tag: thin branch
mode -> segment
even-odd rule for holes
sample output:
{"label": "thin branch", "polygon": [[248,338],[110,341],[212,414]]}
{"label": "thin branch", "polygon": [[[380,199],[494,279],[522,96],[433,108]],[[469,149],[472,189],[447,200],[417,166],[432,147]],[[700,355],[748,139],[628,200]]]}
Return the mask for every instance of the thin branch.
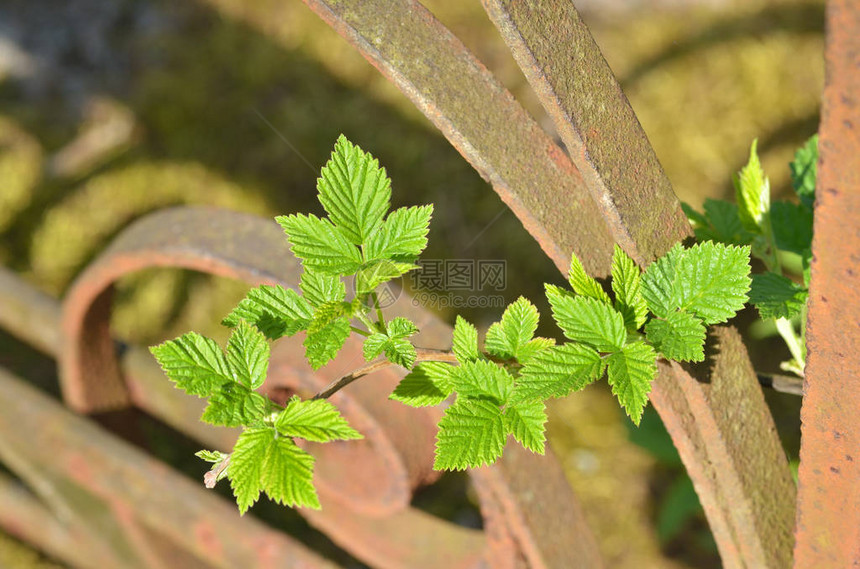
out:
{"label": "thin branch", "polygon": [[[311,399],[326,399],[335,393],[361,377],[382,369],[395,365],[386,359],[378,359],[334,381]],[[416,348],[416,362],[436,361],[452,363],[457,363],[455,355],[451,351],[422,348]]]}

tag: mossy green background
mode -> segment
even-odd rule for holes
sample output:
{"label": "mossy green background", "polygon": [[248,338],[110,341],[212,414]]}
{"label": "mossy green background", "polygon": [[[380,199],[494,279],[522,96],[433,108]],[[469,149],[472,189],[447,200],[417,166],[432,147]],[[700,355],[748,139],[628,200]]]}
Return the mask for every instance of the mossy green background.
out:
{"label": "mossy green background", "polygon": [[[351,47],[297,0],[209,0],[179,5],[160,0],[151,5],[169,24],[142,32],[119,33],[113,41],[132,67],[120,82],[95,72],[84,103],[73,106],[60,95],[31,99],[13,75],[0,78],[0,261],[40,288],[59,298],[82,268],[130,221],[162,207],[180,204],[208,204],[270,216],[297,211],[320,211],[315,199],[315,179],[340,132],[378,157],[392,178],[394,205],[435,203],[427,258],[506,259],[508,303],[525,294],[546,313],[541,282],[561,283],[561,277],[502,202],[413,106]],[[680,198],[698,207],[705,197],[729,197],[731,174],[745,162],[751,140],[758,137],[763,164],[777,196],[788,191],[788,163],[795,148],[816,130],[823,77],[823,2],[814,1],[730,1],[701,3],[608,3],[583,14],[638,115]],[[606,389],[596,387],[552,405],[549,434],[612,567],[719,566],[701,518],[694,518],[662,547],[658,533],[660,506],[673,482],[676,468],[631,442],[625,420]],[[115,334],[128,341],[147,345],[192,329],[223,337],[218,321],[247,288],[242,284],[180,271],[146,271],[123,280],[114,319]],[[553,128],[477,1],[432,0],[426,5],[476,53],[548,131]],[[797,444],[796,401],[772,396],[781,432],[790,446]],[[780,348],[768,339],[752,346],[755,365],[766,368],[781,358],[762,355]],[[498,318],[500,310],[463,310],[480,327]],[[21,367],[10,339],[0,345],[0,364]],[[112,128],[117,142],[100,147],[97,131]],[[11,550],[10,542],[0,535],[0,550]],[[141,2],[130,0],[123,3],[132,12]],[[8,566],[32,566],[0,557]]]}

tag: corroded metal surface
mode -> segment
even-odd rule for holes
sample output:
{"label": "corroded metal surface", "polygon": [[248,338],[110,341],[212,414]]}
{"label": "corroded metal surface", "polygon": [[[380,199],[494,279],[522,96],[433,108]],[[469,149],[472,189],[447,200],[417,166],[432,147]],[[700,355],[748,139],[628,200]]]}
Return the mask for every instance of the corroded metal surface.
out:
{"label": "corroded metal surface", "polygon": [[649,263],[691,232],[678,200],[633,110],[594,40],[570,0],[543,0],[539,2],[521,2],[510,0],[483,0],[483,4],[554,123],[575,165],[609,225],[614,240],[641,265]]}
{"label": "corroded metal surface", "polygon": [[[62,559],[81,567],[115,568],[196,566],[232,569],[239,567],[271,568],[278,567],[333,569],[337,567],[308,550],[299,543],[251,518],[241,519],[234,506],[101,429],[97,424],[72,414],[34,388],[0,369],[0,403],[5,411],[0,416],[0,458],[35,487],[43,501],[49,505],[52,521],[39,531],[52,532],[41,536],[30,528],[29,537]],[[43,520],[45,512],[34,505],[32,498],[3,503],[4,514],[0,518],[5,524],[7,515],[25,511],[32,520]],[[171,550],[178,547],[187,552],[189,564],[179,565]],[[161,541],[139,539],[151,533],[161,535]],[[33,481],[28,469],[38,469],[40,481]],[[79,563],[81,550],[93,561]],[[68,552],[64,546],[72,542],[73,548]],[[17,533],[28,538],[26,530]]]}
{"label": "corroded metal surface", "polygon": [[720,551],[725,568],[786,568],[791,559],[795,488],[780,441],[740,336],[734,328],[714,327],[711,336],[715,348],[710,370],[702,366],[687,368],[676,363],[662,363],[651,394],[651,400],[664,422],[694,483]]}
{"label": "corroded metal surface", "polygon": [[412,0],[303,0],[322,18],[351,43],[410,99],[493,187],[560,269],[566,272],[572,249],[579,255],[587,269],[594,274],[608,275],[612,250],[612,241],[607,225],[585,187],[582,178],[567,156],[544,132],[513,97],[452,33],[440,23],[419,2]]}
{"label": "corroded metal surface", "polygon": [[[517,567],[521,559],[531,567],[570,567],[571,560],[581,560],[586,568],[601,566],[596,547],[558,463],[553,456],[522,458],[515,452],[495,467],[472,471],[484,520],[483,533],[458,527],[408,507],[415,488],[436,478],[432,467],[435,424],[441,414],[438,409],[411,409],[386,398],[403,375],[389,368],[350,386],[332,399],[349,419],[366,437],[364,441],[316,446],[316,478],[323,507],[321,512],[303,512],[311,522],[347,550],[377,567],[408,568],[435,567],[473,567],[483,563],[495,568]],[[296,287],[300,267],[290,253],[280,228],[275,223],[252,216],[207,208],[179,208],[152,214],[131,226],[78,278],[64,303],[63,320],[67,336],[60,360],[64,389],[79,409],[102,409],[105,378],[92,375],[92,369],[118,371],[111,381],[123,398],[215,448],[229,449],[237,433],[200,424],[201,402],[170,387],[150,356],[138,349],[129,349],[122,359],[93,346],[113,346],[108,327],[109,304],[104,300],[114,281],[129,272],[155,266],[189,268],[250,281]],[[319,372],[313,372],[304,360],[300,337],[278,341],[273,348],[269,376],[263,390],[276,399],[294,391],[308,396],[363,362],[360,341],[349,342],[337,359]],[[448,347],[451,328],[405,298],[393,306],[393,313],[411,316],[422,330],[416,341],[426,347]],[[548,519],[578,530],[575,539],[549,539],[542,530]],[[541,479],[541,484],[524,491],[528,479]]]}
{"label": "corroded metal surface", "polygon": [[806,365],[805,394],[801,413],[802,429],[799,476],[795,568],[829,568],[860,567],[860,4],[853,0],[836,0],[828,3],[827,18],[826,77],[819,145],[819,157],[807,331],[808,360]]}

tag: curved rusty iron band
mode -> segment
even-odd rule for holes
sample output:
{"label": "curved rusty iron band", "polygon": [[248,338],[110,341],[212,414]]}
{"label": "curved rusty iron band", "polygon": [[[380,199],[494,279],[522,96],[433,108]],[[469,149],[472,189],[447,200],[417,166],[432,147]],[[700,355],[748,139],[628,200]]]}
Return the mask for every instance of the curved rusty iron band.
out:
{"label": "curved rusty iron band", "polygon": [[415,104],[501,197],[560,270],[567,271],[571,250],[575,251],[591,274],[609,274],[613,238],[595,203],[586,190],[582,178],[567,156],[472,53],[420,3],[413,0],[304,0],[306,4],[356,48]]}
{"label": "curved rusty iron band", "polygon": [[[419,3],[408,0],[304,0],[315,11],[409,97],[507,201],[518,198],[512,209],[563,273],[567,268],[567,251],[588,252],[587,270],[604,274],[613,237],[643,265],[691,232],[662,169],[600,52],[569,1],[521,2],[486,1],[493,19],[572,151],[575,166],[565,165],[562,174],[570,179],[547,186],[540,171],[553,171],[562,162],[539,129],[472,54]],[[701,497],[726,567],[785,567],[791,556],[790,538],[793,524],[794,486],[774,425],[742,343],[726,341],[713,374],[695,378],[679,367],[663,368],[653,388],[652,401],[664,420]],[[513,164],[528,176],[505,178]],[[582,197],[589,192],[601,206],[583,204]],[[719,365],[719,359],[735,364],[736,369]],[[734,397],[740,394],[747,398],[740,406]],[[589,113],[605,104],[607,112]],[[724,387],[711,390],[703,381]],[[711,418],[699,424],[693,417]]]}
{"label": "curved rusty iron band", "polygon": [[857,385],[860,374],[860,3],[853,0],[835,0],[827,3],[826,76],[820,133],[811,271],[806,339],[808,357],[801,414],[802,431],[799,474],[795,568],[825,568],[860,567],[860,390]]}
{"label": "curved rusty iron band", "polygon": [[[358,468],[348,451],[330,462],[318,461],[319,472],[341,477],[334,482],[319,481],[323,511],[306,513],[310,521],[351,552],[380,567],[471,567],[484,562],[495,568],[513,567],[521,556],[534,568],[569,566],[570,559],[581,559],[587,567],[601,567],[597,549],[559,464],[550,451],[544,458],[510,449],[498,466],[471,471],[484,517],[484,533],[459,528],[407,507],[413,487],[432,479],[432,447],[438,410],[411,410],[385,398],[401,376],[389,370],[336,395],[338,404],[368,437],[383,467]],[[217,448],[231,446],[236,433],[200,424],[201,402],[170,388],[151,356],[139,349],[132,349],[118,362],[108,333],[109,291],[113,282],[128,272],[155,266],[184,267],[260,283],[275,283],[295,287],[300,271],[277,225],[253,216],[204,208],[178,208],[149,215],[127,228],[75,282],[63,306],[63,328],[67,337],[60,356],[63,391],[71,396],[78,411],[102,409],[119,401],[134,403]],[[297,341],[279,341],[273,346],[271,375],[265,389],[313,390],[332,378],[311,373],[304,365]],[[421,343],[438,347],[450,337],[450,328],[424,310],[404,301],[394,307],[422,324]],[[543,532],[548,518],[578,530],[577,539],[560,540]],[[353,342],[330,368],[336,370],[339,362],[354,366],[361,347]],[[389,492],[361,494],[363,485],[382,485],[378,477],[388,468]],[[116,375],[93,380],[90,370],[116,370]],[[99,386],[112,385],[109,398],[100,397]],[[534,489],[528,481],[539,480],[543,483]],[[332,444],[332,454],[338,454],[338,445]],[[102,346],[90,352],[89,345]]]}
{"label": "curved rusty iron band", "polygon": [[[16,466],[26,463],[28,472],[17,473],[34,486],[42,501],[0,481],[0,525],[50,552],[53,556],[77,567],[96,569],[144,569],[181,567],[190,562],[192,567],[267,569],[338,569],[334,565],[292,538],[251,517],[239,518],[233,505],[128,444],[91,421],[75,415],[31,385],[0,369],[0,443],[0,457],[5,463],[11,455]],[[128,532],[152,539],[147,544],[128,536]],[[54,499],[44,491],[56,493]]]}

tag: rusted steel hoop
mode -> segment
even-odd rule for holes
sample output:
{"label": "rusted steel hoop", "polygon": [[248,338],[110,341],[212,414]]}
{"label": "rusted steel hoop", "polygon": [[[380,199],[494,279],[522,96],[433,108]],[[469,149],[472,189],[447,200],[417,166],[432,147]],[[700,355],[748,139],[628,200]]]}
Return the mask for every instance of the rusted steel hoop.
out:
{"label": "rusted steel hoop", "polygon": [[470,51],[420,3],[414,0],[302,0],[361,53],[364,57],[405,94],[446,137],[483,178],[490,182],[495,190],[561,271],[567,271],[573,249],[590,273],[603,275],[609,274],[613,240],[606,223],[584,185],[582,177],[563,150],[549,137],[514,98]]}
{"label": "rusted steel hoop", "polygon": [[[574,155],[574,162],[589,172],[584,178],[576,168],[565,167],[570,182],[531,190],[541,199],[516,202],[512,209],[562,272],[566,271],[571,248],[581,254],[582,231],[591,231],[584,245],[600,245],[600,254],[587,267],[592,271],[605,271],[609,245],[602,230],[608,224],[613,234],[641,263],[665,252],[674,241],[690,233],[653,151],[635,121],[593,40],[570,2],[517,3],[487,0],[491,15]],[[662,367],[651,398],[664,420],[699,493],[726,567],[785,567],[790,561],[795,489],[773,422],[742,344],[726,341],[721,358],[737,367],[715,365],[726,377],[698,373],[696,378],[677,367]],[[539,136],[529,138],[533,123],[473,55],[418,2],[407,0],[304,0],[316,12],[410,98],[507,202],[524,189],[499,180],[512,161],[529,172],[546,168]],[[659,203],[637,213],[637,205],[651,188],[641,185],[650,180],[658,186]],[[588,107],[605,103],[617,112],[599,122],[586,115]],[[583,79],[568,68],[573,57],[576,71],[597,70],[596,76]],[[602,208],[580,205],[584,194],[595,196]],[[627,165],[607,155],[613,152],[620,156],[633,152]],[[624,132],[635,137],[635,150],[627,148]],[[524,152],[517,151],[516,140],[530,140]],[[523,16],[535,5],[549,12]],[[748,434],[738,435],[738,425],[753,425]],[[576,224],[567,221],[568,207],[576,217]],[[740,394],[747,398],[741,406],[732,398]],[[554,230],[535,230],[535,221]],[[694,418],[708,417],[701,426]],[[704,381],[720,389],[698,385]]]}
{"label": "rusted steel hoop", "polygon": [[801,414],[802,428],[799,475],[795,568],[836,568],[860,566],[860,392],[857,385],[860,374],[860,3],[850,0],[835,0],[827,3],[826,75],[820,132],[809,303],[806,337],[808,357]]}
{"label": "rusted steel hoop", "polygon": [[[511,449],[497,466],[471,471],[484,518],[484,533],[462,529],[407,507],[413,487],[432,478],[432,447],[439,410],[413,410],[385,399],[400,377],[393,373],[379,373],[379,377],[357,383],[337,395],[336,402],[365,435],[378,467],[363,469],[349,449],[362,444],[334,445],[318,458],[318,471],[332,477],[319,481],[323,511],[308,513],[309,520],[349,551],[376,566],[409,568],[434,567],[471,567],[484,561],[494,568],[515,567],[521,558],[531,567],[570,567],[572,562],[583,561],[583,567],[601,566],[594,542],[559,465],[550,452],[542,458]],[[172,396],[163,391],[154,398],[147,397],[145,384],[156,374],[129,372],[129,391],[125,382],[109,336],[110,286],[122,275],[148,267],[183,267],[260,283],[297,286],[299,266],[289,252],[279,226],[249,215],[206,208],[178,208],[149,215],[123,231],[103,254],[75,281],[63,305],[64,346],[60,360],[63,390],[78,411],[91,411],[121,402],[133,402],[164,418],[172,413],[151,406],[162,405],[186,415],[169,418],[181,428],[194,423],[199,433],[199,406],[174,403],[177,398],[190,399],[171,388]],[[272,371],[266,388],[315,389],[331,378],[311,373],[302,364],[297,341],[279,341],[273,346]],[[422,325],[421,343],[433,347],[450,338],[450,329],[424,310],[401,301],[402,309]],[[359,344],[350,344],[329,368],[335,375],[356,364]],[[577,539],[548,537],[543,529],[549,518],[577,530]],[[386,470],[389,483],[382,493],[360,496],[362,485],[379,485],[378,477]],[[94,378],[90,370],[117,370],[114,376]],[[111,385],[111,398],[101,398],[99,386]],[[542,486],[528,487],[529,479],[542,480]],[[133,359],[139,362],[143,356],[138,352]],[[362,451],[362,463],[370,455]]]}
{"label": "rusted steel hoop", "polygon": [[[37,489],[41,501],[0,482],[0,526],[40,546],[58,558],[82,568],[101,569],[168,569],[187,565],[193,567],[268,569],[334,569],[338,567],[291,538],[252,518],[241,519],[234,506],[84,418],[75,415],[27,383],[0,369],[0,443],[0,458]],[[38,472],[38,482],[31,472]]]}

